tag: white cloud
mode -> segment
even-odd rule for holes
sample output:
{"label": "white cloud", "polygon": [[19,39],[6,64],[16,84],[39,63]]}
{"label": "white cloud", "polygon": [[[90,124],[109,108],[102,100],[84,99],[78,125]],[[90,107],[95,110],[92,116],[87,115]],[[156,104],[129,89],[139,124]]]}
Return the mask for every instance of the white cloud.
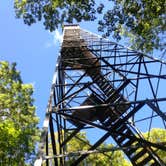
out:
{"label": "white cloud", "polygon": [[63,39],[63,35],[60,33],[58,33],[60,32],[56,29],[53,35],[54,35],[54,41],[53,39],[55,45],[57,42],[57,41],[61,43]]}
{"label": "white cloud", "polygon": [[62,43],[63,37],[63,36],[57,29],[53,32],[48,33],[51,35],[52,39],[53,40],[45,43],[45,47],[48,48],[54,46],[55,46],[59,43]]}

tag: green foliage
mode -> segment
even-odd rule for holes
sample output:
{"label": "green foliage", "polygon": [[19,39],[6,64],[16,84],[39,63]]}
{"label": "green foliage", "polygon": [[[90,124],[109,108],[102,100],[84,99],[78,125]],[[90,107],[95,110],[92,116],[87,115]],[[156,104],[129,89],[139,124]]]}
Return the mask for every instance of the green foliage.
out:
{"label": "green foliage", "polygon": [[[123,152],[119,150],[114,150],[116,151],[111,151],[96,153],[92,153],[78,165],[82,166],[87,165],[96,166],[100,165],[105,166],[131,166],[132,164],[128,161],[125,159],[124,154]],[[69,153],[67,165],[71,165],[79,156],[80,153],[79,152],[88,150],[89,148],[90,150],[90,143],[86,136],[86,134],[85,132],[81,132],[79,133],[67,143],[67,153]],[[165,147],[166,139],[166,130],[158,128],[154,128],[149,132],[143,133],[144,139],[154,143],[163,144]],[[166,163],[166,152],[160,149],[153,148],[153,149],[164,163]],[[97,149],[103,150],[106,149],[106,150],[110,149],[114,147],[114,145],[112,144],[102,143]],[[58,136],[56,132],[55,135],[56,142],[58,142]],[[59,150],[58,152],[59,147],[57,143],[57,153],[60,154]],[[146,158],[146,155],[145,155],[141,157],[141,162],[145,156]],[[51,149],[51,142],[49,148]],[[139,148],[137,152],[141,150]]]}
{"label": "green foliage", "polygon": [[165,2],[164,0],[148,0],[150,1],[144,0],[139,1],[133,0],[121,0],[123,1],[115,0],[111,0],[115,3],[113,9],[109,10],[104,14],[103,19],[102,21],[99,21],[100,26],[99,27],[100,32],[105,30],[105,35],[108,36],[113,32],[114,32],[114,37],[118,39],[120,39],[120,35],[124,35],[125,36],[130,37],[131,41],[133,45],[132,46],[138,49],[148,52],[154,49],[154,48],[159,49],[163,49],[165,44],[164,41],[161,36],[163,32],[164,33],[166,29],[165,22],[166,11],[164,6]]}
{"label": "green foliage", "polygon": [[[124,157],[124,155],[122,151],[112,151],[114,152],[101,153],[95,154],[91,154],[88,158],[88,163],[89,163],[93,166],[99,166],[97,165],[108,166],[130,166],[130,164]],[[113,148],[113,145],[111,144],[103,144],[98,148],[103,149],[109,149]]]}
{"label": "green foliage", "polygon": [[[147,139],[151,142],[160,144],[164,146],[166,145],[166,130],[158,128],[156,128],[152,129],[148,134],[148,132],[144,134],[145,139]],[[160,158],[161,159],[165,162],[163,163],[166,163],[166,151],[159,149],[159,150],[154,148],[154,152],[155,150],[157,154]]]}
{"label": "green foliage", "polygon": [[[119,151],[113,151],[115,152],[110,151],[110,152],[97,153],[93,153],[91,154],[78,165],[80,166],[84,166],[86,163],[86,165],[95,166],[101,165],[102,166],[117,166],[121,165],[122,166],[130,166],[130,164],[124,157],[124,156],[123,152]],[[89,140],[87,139],[86,134],[85,132],[81,132],[79,133],[67,143],[67,151],[70,155],[68,156],[68,160],[67,165],[71,165],[79,156],[77,152],[86,151],[91,148]],[[98,149],[108,149],[113,147],[113,145],[104,143],[99,146]],[[56,141],[58,139],[57,134],[58,133],[55,133],[56,137]],[[58,144],[57,147],[58,148],[59,148]]]}
{"label": "green foliage", "polygon": [[93,20],[95,19],[94,15],[95,11],[93,8],[95,4],[94,0],[83,0],[79,1],[73,0],[68,0],[64,1],[60,0],[21,0],[15,0],[15,4],[16,14],[17,17],[23,17],[24,23],[30,25],[34,23],[37,21],[41,21],[43,18],[45,28],[50,30],[51,31],[52,31],[60,25],[62,26],[64,22],[72,23],[74,19],[78,22],[82,21],[83,20]]}
{"label": "green foliage", "polygon": [[[157,128],[152,128],[149,132],[143,133],[144,139],[150,142],[158,144],[165,146],[166,144],[166,131],[165,129]],[[160,148],[151,147],[157,156],[165,163],[166,163],[166,151],[159,149]],[[149,156],[148,155],[147,153],[143,155],[138,159],[137,163],[138,161],[138,163],[142,161]],[[140,148],[136,151],[136,155],[137,154],[142,150],[144,149]],[[147,164],[145,165],[149,166],[152,165],[153,161],[151,161]]]}
{"label": "green foliage", "polygon": [[26,161],[31,160],[31,155],[33,155],[35,148],[35,144],[38,139],[37,131],[38,132],[37,126],[38,120],[35,114],[35,108],[33,105],[33,100],[32,96],[33,92],[33,88],[31,84],[23,84],[21,79],[20,74],[16,69],[16,64],[11,64],[11,65],[7,62],[1,61],[0,64],[0,122],[0,131],[1,135],[0,140],[0,165],[10,165],[15,166],[22,165],[26,165]]}
{"label": "green foliage", "polygon": [[60,0],[15,0],[15,9],[17,18],[23,17],[24,23],[30,25],[38,21],[43,21],[45,28],[51,31],[55,30],[60,24],[61,27],[65,23],[69,23],[85,21],[91,21],[98,20],[98,30],[102,32],[104,36],[108,37],[111,35],[118,40],[120,40],[122,35],[130,38],[133,47],[147,52],[151,51],[155,48],[156,49],[164,49],[165,44],[162,35],[166,31],[166,27],[165,16],[166,18],[165,1],[163,0],[143,0],[139,1],[135,0],[112,0],[104,1],[100,4],[95,2],[94,0],[68,0],[64,1]]}

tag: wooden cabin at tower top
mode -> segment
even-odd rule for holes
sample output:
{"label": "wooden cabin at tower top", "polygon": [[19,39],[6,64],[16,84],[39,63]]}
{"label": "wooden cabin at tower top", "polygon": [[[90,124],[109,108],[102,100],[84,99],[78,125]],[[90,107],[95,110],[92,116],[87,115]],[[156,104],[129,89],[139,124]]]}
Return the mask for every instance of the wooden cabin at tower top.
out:
{"label": "wooden cabin at tower top", "polygon": [[93,69],[96,73],[100,73],[100,67],[101,65],[99,60],[96,55],[94,55],[88,46],[87,42],[85,41],[81,35],[81,30],[79,26],[80,25],[68,25],[64,26],[63,38],[61,54],[62,57],[64,62],[64,66],[66,67],[66,66],[77,69],[86,70],[89,68],[89,72],[87,72],[90,76]]}

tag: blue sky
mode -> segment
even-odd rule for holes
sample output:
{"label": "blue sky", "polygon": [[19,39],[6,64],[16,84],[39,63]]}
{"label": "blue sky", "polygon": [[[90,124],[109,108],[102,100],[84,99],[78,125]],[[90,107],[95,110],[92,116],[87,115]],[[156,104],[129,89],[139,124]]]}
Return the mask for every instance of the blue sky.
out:
{"label": "blue sky", "polygon": [[[56,63],[56,60],[59,53],[60,48],[60,44],[59,40],[61,37],[61,31],[56,31],[52,33],[45,30],[41,22],[34,24],[30,26],[25,25],[21,19],[16,19],[13,6],[14,0],[7,0],[1,1],[0,10],[0,18],[1,22],[0,33],[0,60],[5,60],[11,62],[17,62],[17,69],[21,71],[21,75],[24,83],[32,83],[34,86],[34,91],[35,105],[37,108],[36,112],[40,119],[40,126],[42,124],[46,107],[47,105],[52,79]],[[97,28],[93,28],[95,27],[90,25],[95,23],[88,23],[88,28],[86,24],[82,23],[80,26],[90,31],[97,32]]]}
{"label": "blue sky", "polygon": [[[41,128],[43,124],[46,109],[50,93],[50,90],[54,72],[57,58],[60,48],[60,44],[59,40],[62,34],[61,30],[51,33],[45,30],[42,23],[37,23],[30,26],[25,25],[21,19],[16,19],[13,5],[14,1],[12,0],[2,0],[0,7],[0,18],[1,22],[0,31],[0,61],[3,60],[11,62],[17,62],[17,69],[21,72],[21,76],[24,83],[32,83],[34,86],[34,96],[36,109],[36,113],[40,118],[39,127]],[[81,23],[81,27],[97,34],[97,26],[94,26],[95,22],[90,23]],[[87,132],[87,136],[89,137],[91,141],[95,140],[96,135],[102,135],[103,131],[97,129],[94,136],[93,133]]]}
{"label": "blue sky", "polygon": [[54,33],[50,33],[44,29],[42,23],[38,23],[33,25],[34,26],[29,26],[25,25],[21,19],[16,19],[13,7],[13,2],[15,2],[11,0],[5,1],[1,1],[0,10],[0,18],[1,22],[0,33],[0,60],[6,60],[10,62],[17,62],[17,69],[21,71],[21,75],[24,83],[32,83],[34,86],[34,92],[35,104],[37,108],[37,114],[41,119],[42,124],[43,118],[49,95],[50,88],[52,80],[54,70],[59,49],[59,43],[58,39],[60,36],[56,31],[56,38]]}
{"label": "blue sky", "polygon": [[[10,62],[17,62],[17,69],[21,71],[21,75],[24,83],[32,83],[34,86],[34,93],[35,105],[37,108],[36,112],[40,119],[40,128],[43,122],[45,111],[50,93],[50,89],[51,85],[57,57],[59,53],[60,47],[59,39],[61,38],[61,31],[55,31],[54,33],[50,33],[44,29],[43,23],[37,23],[31,26],[25,25],[21,19],[16,19],[13,6],[13,0],[2,0],[0,7],[0,18],[1,22],[0,31],[0,60],[6,60]],[[90,31],[97,33],[97,26],[94,26],[95,22],[91,23],[81,23],[81,27]]]}

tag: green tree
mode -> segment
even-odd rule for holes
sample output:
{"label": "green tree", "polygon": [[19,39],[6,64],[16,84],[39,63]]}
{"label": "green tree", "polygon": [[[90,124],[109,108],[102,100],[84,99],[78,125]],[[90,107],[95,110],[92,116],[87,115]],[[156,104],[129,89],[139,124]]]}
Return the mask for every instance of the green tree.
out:
{"label": "green tree", "polygon": [[33,104],[33,100],[32,96],[33,92],[33,88],[31,84],[23,84],[21,79],[20,74],[16,69],[16,64],[14,63],[10,65],[8,62],[2,61],[0,63],[0,122],[0,134],[1,132],[0,141],[0,165],[8,166],[12,165],[13,166],[26,165],[31,162],[33,155],[35,151],[35,144],[38,139],[38,128],[37,130],[38,119],[35,113],[35,108]]}
{"label": "green tree", "polygon": [[165,46],[164,40],[162,37],[162,33],[164,33],[166,29],[165,22],[166,11],[164,6],[165,2],[164,0],[143,0],[139,1],[135,0],[113,0],[115,5],[114,6],[112,10],[109,10],[104,13],[103,21],[99,21],[99,30],[104,31],[105,29],[105,36],[109,36],[113,31],[114,33],[115,38],[120,39],[120,35],[124,35],[125,36],[130,37],[131,41],[133,44],[132,46],[138,49],[143,50],[148,52],[155,48],[158,49],[163,49]]}
{"label": "green tree", "polygon": [[[97,148],[98,150],[98,152],[92,153],[82,161],[79,165],[80,166],[90,165],[91,166],[99,166],[97,165],[106,166],[128,166],[132,165],[124,158],[124,153],[121,151],[120,150],[112,151],[108,150],[114,147],[112,144],[103,143]],[[68,158],[67,165],[71,165],[79,156],[79,154],[84,153],[86,153],[91,146],[90,147],[90,143],[86,136],[86,134],[85,132],[81,132],[79,133],[67,143],[67,147],[66,148],[68,155],[67,160]],[[58,142],[58,136],[56,132],[55,135],[56,142]],[[51,147],[51,142],[49,148],[49,149],[53,149]],[[57,143],[57,145],[57,150],[59,147]],[[105,149],[108,152],[104,152]],[[57,152],[58,153],[59,153],[58,149]]]}
{"label": "green tree", "polygon": [[163,33],[165,33],[166,27],[165,16],[166,18],[165,1],[163,0],[139,0],[141,1],[133,0],[109,0],[105,1],[100,4],[95,2],[95,0],[68,0],[64,1],[58,0],[15,0],[15,6],[16,16],[23,18],[25,24],[30,25],[38,21],[43,21],[45,28],[51,31],[55,30],[59,25],[61,26],[65,23],[79,22],[84,21],[98,21],[98,30],[102,32],[107,37],[111,35],[118,40],[120,40],[121,36],[130,37],[132,44],[132,46],[138,49],[149,52],[154,49],[164,49],[165,45],[163,37],[164,37]]}
{"label": "green tree", "polygon": [[[149,132],[143,133],[144,139],[150,142],[165,146],[166,144],[166,131],[165,129],[157,128],[152,128]],[[152,147],[151,147],[157,156],[165,163],[166,163],[166,151],[163,150],[158,148]],[[148,154],[143,154],[145,155],[140,156],[139,160],[136,162],[140,162],[143,161],[147,156],[148,158]],[[147,164],[145,165],[148,166],[152,165],[152,163],[154,161],[152,161]],[[138,149],[136,152],[137,155],[141,150],[142,149]]]}
{"label": "green tree", "polygon": [[[144,134],[145,139],[149,140],[151,142],[160,144],[164,146],[166,145],[166,130],[164,129],[157,128],[153,128],[151,131]],[[165,162],[163,163],[166,163],[166,151],[159,149],[153,148],[154,150],[160,158],[161,159]]]}
{"label": "green tree", "polygon": [[[84,159],[85,160],[80,163],[80,166],[88,165],[92,166],[96,166],[100,165],[105,166],[131,166],[132,164],[128,161],[125,159],[124,154],[122,151],[118,150],[112,151],[108,149],[114,149],[114,145],[112,144],[103,143],[97,148],[98,152],[92,153],[90,153],[88,157]],[[90,147],[90,143],[86,136],[86,134],[85,132],[81,132],[79,133],[67,143],[67,150],[66,148],[68,155],[68,162],[67,164],[69,165],[75,161],[79,156],[79,154],[85,152],[85,154]],[[143,133],[144,138],[149,141],[155,143],[159,144],[163,144],[164,147],[166,143],[166,130],[158,128],[154,128],[149,132]],[[153,149],[164,163],[166,163],[166,152],[160,149],[153,148]],[[58,136],[56,132],[55,135],[56,142],[58,142]],[[57,145],[57,152],[59,155],[58,147],[59,149],[58,143]],[[147,156],[145,155],[141,157],[141,161],[142,160],[144,159],[142,158]],[[53,149],[51,147],[51,142],[49,148],[49,149]],[[139,148],[138,152],[140,150]],[[105,153],[104,151],[105,149]]]}

